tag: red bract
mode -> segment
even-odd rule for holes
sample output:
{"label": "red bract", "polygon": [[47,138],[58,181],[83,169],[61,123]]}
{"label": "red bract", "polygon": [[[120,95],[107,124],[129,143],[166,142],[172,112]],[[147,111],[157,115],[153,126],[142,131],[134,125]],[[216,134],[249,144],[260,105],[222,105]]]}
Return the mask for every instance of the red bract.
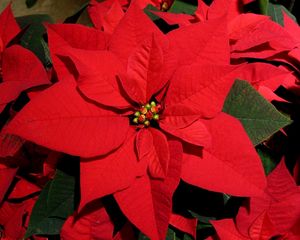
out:
{"label": "red bract", "polygon": [[89,15],[96,29],[102,30],[110,34],[114,31],[115,27],[117,26],[124,15],[121,4],[118,0],[109,0],[101,2],[98,2],[94,0],[92,0],[89,5],[88,10]]}
{"label": "red bract", "polygon": [[36,193],[41,190],[39,188],[23,179],[19,178],[18,181],[13,188],[6,201],[3,202],[0,208],[0,225],[4,228],[0,230],[2,237],[1,239],[7,240],[22,239],[25,233],[28,223],[31,212],[37,198],[36,196],[32,196],[32,194]]}
{"label": "red bract", "polygon": [[299,206],[300,200],[300,188],[295,184],[293,179],[286,168],[283,160],[272,173],[267,177],[268,184],[266,192],[259,197],[252,197],[244,206],[240,208],[239,212],[236,218],[236,223],[229,219],[225,219],[220,221],[216,221],[212,222],[217,231],[218,235],[221,239],[270,239],[277,236],[283,239],[298,239],[300,236],[297,227],[300,221],[300,210]]}
{"label": "red bract", "polygon": [[74,48],[93,50],[103,50],[107,48],[108,42],[110,38],[107,34],[99,30],[75,24],[50,24],[52,25],[47,25],[47,29],[49,42],[50,53],[54,68],[58,78],[58,81],[74,81],[75,77],[70,73],[76,71],[71,67],[73,67],[72,63],[66,65],[66,62],[59,58],[58,55],[67,50],[70,46]]}
{"label": "red bract", "polygon": [[81,215],[77,215],[69,217],[64,224],[60,235],[62,239],[68,240],[91,239],[113,239],[114,226],[110,218],[101,202],[95,202],[90,208],[89,212],[86,213],[82,212]]}
{"label": "red bract", "polygon": [[254,14],[242,14],[231,21],[229,27],[230,31],[231,49],[231,57],[236,60],[243,61],[248,58],[253,58],[264,59],[270,61],[276,61],[286,63],[297,69],[297,66],[294,61],[296,61],[289,56],[289,52],[297,46],[297,43],[287,30],[267,17]]}
{"label": "red bract", "polygon": [[209,7],[203,0],[198,0],[198,7],[193,15],[183,14],[181,13],[179,14],[164,12],[151,11],[156,15],[165,20],[168,24],[172,25],[177,24],[180,26],[184,26],[189,25],[193,23],[216,19],[221,17],[225,17],[228,22],[238,15],[242,12],[243,3],[239,0],[214,0]]}
{"label": "red bract", "polygon": [[48,77],[46,72],[38,58],[30,51],[18,45],[14,45],[10,46],[10,43],[15,36],[21,31],[15,20],[11,11],[10,4],[0,15],[0,79],[0,113],[2,112],[6,105],[17,98],[21,92],[32,87],[49,83]]}
{"label": "red bract", "polygon": [[[250,196],[259,194],[264,187],[265,180],[259,159],[239,122],[233,118],[221,112],[224,100],[235,78],[234,72],[236,68],[229,65],[228,38],[221,28],[221,19],[198,24],[177,30],[165,36],[156,27],[137,6],[132,4],[107,43],[103,37],[95,38],[93,45],[104,47],[93,51],[84,49],[92,30],[81,27],[81,35],[76,42],[74,26],[49,26],[50,49],[56,53],[56,69],[62,80],[32,100],[14,119],[8,127],[8,131],[49,148],[82,157],[80,166],[81,196],[80,210],[88,207],[90,202],[109,194],[113,195],[123,213],[139,229],[152,239],[163,239],[166,234],[172,207],[172,196],[180,180],[183,159],[183,179],[192,184],[217,191],[225,191],[233,195]],[[71,31],[58,32],[65,28]],[[178,50],[181,56],[177,62]],[[92,33],[97,36],[100,31]],[[213,33],[212,28],[219,31]]]}

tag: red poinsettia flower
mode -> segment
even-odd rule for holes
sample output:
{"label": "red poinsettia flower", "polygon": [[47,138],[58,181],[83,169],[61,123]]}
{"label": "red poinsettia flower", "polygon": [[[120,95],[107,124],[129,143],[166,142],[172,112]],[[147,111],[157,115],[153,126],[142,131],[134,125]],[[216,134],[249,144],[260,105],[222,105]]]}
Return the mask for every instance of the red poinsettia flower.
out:
{"label": "red poinsettia flower", "polygon": [[270,239],[273,237],[277,237],[281,239],[299,239],[300,236],[299,231],[300,217],[299,218],[300,210],[300,190],[289,173],[285,166],[284,161],[282,161],[272,173],[267,177],[268,185],[265,193],[259,197],[253,197],[242,207],[241,207],[234,223],[233,219],[227,219],[212,222],[218,234],[221,239]]}
{"label": "red poinsettia flower", "polygon": [[[152,239],[161,239],[165,236],[171,212],[172,195],[178,184],[180,177],[181,161],[184,147],[183,179],[191,183],[206,188],[244,196],[255,195],[264,188],[264,176],[259,159],[240,123],[232,117],[221,113],[224,100],[234,80],[232,73],[235,68],[229,65],[228,40],[222,35],[211,42],[211,36],[203,35],[202,31],[218,26],[220,22],[193,25],[190,29],[183,29],[164,36],[136,5],[131,5],[121,22],[116,28],[104,50],[90,51],[67,46],[67,41],[75,42],[73,28],[65,40],[50,29],[52,39],[60,40],[59,53],[61,62],[67,70],[64,74],[74,74],[65,81],[61,81],[42,93],[28,104],[10,124],[8,131],[52,149],[83,157],[81,161],[81,209],[89,203],[106,195],[112,194],[123,212],[131,222]],[[196,30],[195,42],[191,42],[190,49],[183,44],[192,29]],[[176,62],[176,49],[180,50],[184,55]],[[230,148],[232,144],[241,151],[234,151]],[[218,54],[213,47],[220,43]],[[81,39],[90,36],[89,30]],[[214,57],[217,57],[219,65],[215,65]],[[227,138],[227,131],[233,132]],[[189,65],[193,60],[197,64]],[[196,45],[198,38],[202,41]],[[211,136],[213,144],[210,149]],[[66,46],[63,51],[61,45]],[[186,32],[186,37],[181,39]]]}
{"label": "red poinsettia flower", "polygon": [[0,16],[0,97],[0,114],[6,106],[6,104],[16,99],[22,91],[38,85],[49,84],[47,73],[39,60],[32,52],[18,45],[14,45],[10,46],[10,43],[15,36],[21,31],[13,16],[10,5],[9,4]]}

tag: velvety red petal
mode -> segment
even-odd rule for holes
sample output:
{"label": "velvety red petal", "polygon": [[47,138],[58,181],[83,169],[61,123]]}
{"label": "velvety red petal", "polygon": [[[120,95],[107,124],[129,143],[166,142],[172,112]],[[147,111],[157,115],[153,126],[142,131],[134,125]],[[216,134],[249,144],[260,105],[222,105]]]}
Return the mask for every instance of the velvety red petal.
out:
{"label": "velvety red petal", "polygon": [[71,216],[67,219],[62,228],[60,235],[63,239],[67,240],[100,239],[112,239],[113,237],[114,226],[112,221],[109,216],[106,210],[99,200],[90,208],[90,212],[83,215],[78,218],[75,216]]}
{"label": "velvety red petal", "polygon": [[172,108],[171,115],[181,114],[182,108],[177,108],[177,105],[184,105],[191,109],[194,114],[196,113],[203,118],[210,118],[221,112],[225,99],[235,79],[235,75],[231,72],[237,67],[230,66],[208,65],[192,64],[194,65],[185,66],[180,68],[176,71],[170,84],[166,98],[166,104],[165,102],[166,111],[170,110],[167,108]]}
{"label": "velvety red petal", "polygon": [[252,239],[270,240],[273,236],[279,235],[279,232],[275,230],[277,229],[275,227],[272,223],[267,212],[265,210],[253,223],[249,228],[249,237]]}
{"label": "velvety red petal", "polygon": [[74,80],[74,75],[76,71],[73,66],[63,61],[56,55],[58,54],[65,53],[70,46],[74,48],[84,49],[89,50],[102,50],[106,49],[108,43],[109,37],[104,33],[95,29],[78,24],[48,24],[47,27],[48,39],[50,51],[51,58],[56,72],[59,80],[62,81]]}
{"label": "velvety red petal", "polygon": [[78,72],[77,84],[80,90],[86,97],[99,103],[107,106],[119,108],[129,108],[131,105],[124,97],[123,89],[118,82],[118,75],[122,75],[125,70],[125,68],[117,58],[114,54],[108,51],[91,51],[76,49],[72,49],[69,53],[69,57],[71,58],[75,65]]}
{"label": "velvety red petal", "polygon": [[124,13],[121,6],[119,1],[117,0],[110,0],[101,2],[93,1],[95,0],[91,1],[88,8],[88,12],[91,19],[94,25],[97,29],[102,30],[107,33],[112,34],[114,30],[124,15]]}
{"label": "velvety red petal", "polygon": [[[167,143],[165,138],[163,134],[156,130],[152,128],[150,132],[146,129],[143,129],[138,132],[136,139],[136,145],[139,158],[139,161],[147,163],[150,176],[154,178],[159,178],[163,179],[166,178],[169,159],[169,151]],[[163,144],[159,147],[158,144]],[[155,140],[155,145],[153,144]],[[161,152],[162,149],[164,153]]]}
{"label": "velvety red petal", "polygon": [[3,76],[3,81],[0,85],[0,93],[1,97],[0,104],[6,104],[14,100],[18,97],[21,92],[29,88],[41,85],[50,84],[47,73],[42,64],[36,56],[30,51],[18,45],[14,45],[3,52],[2,62]]}
{"label": "velvety red petal", "polygon": [[19,178],[17,182],[12,190],[12,191],[9,196],[9,199],[20,199],[26,197],[27,197],[32,194],[41,191],[41,190],[39,187],[32,183],[22,178]]}
{"label": "velvety red petal", "polygon": [[270,90],[274,91],[281,85],[285,82],[285,80],[291,77],[291,72],[279,67],[277,67],[271,64],[263,63],[258,63],[253,63],[241,65],[240,67],[235,70],[233,74],[235,75],[237,79],[241,79],[249,81],[256,89],[260,86],[265,86],[269,88]]}
{"label": "velvety red petal", "polygon": [[183,128],[180,128],[175,125],[176,126],[169,124],[165,124],[162,120],[160,123],[160,127],[165,131],[176,137],[177,137],[184,141],[201,147],[206,146],[204,147],[210,146],[211,142],[211,136],[208,130],[202,121],[200,119]]}
{"label": "velvety red petal", "polygon": [[[289,35],[285,29],[278,24],[269,19],[261,22],[260,21],[259,25],[251,29],[252,30],[250,33],[247,24],[247,33],[245,29],[239,30],[244,33],[243,37],[238,39],[238,40],[231,48],[232,51],[244,51],[260,45],[267,43],[273,48],[274,52],[278,53],[282,51],[292,49],[295,45],[293,38]],[[248,18],[245,19],[248,20]]]}
{"label": "velvety red petal", "polygon": [[1,164],[0,165],[0,180],[1,184],[0,193],[0,203],[1,203],[15,175],[17,170],[16,168],[9,168]]}
{"label": "velvety red petal", "polygon": [[128,118],[104,109],[85,100],[78,92],[74,83],[68,82],[60,82],[49,88],[33,99],[22,110],[10,123],[7,130],[9,133],[17,135],[41,145],[57,151],[64,152],[75,156],[90,157],[105,154],[120,147],[124,141],[130,129]]}
{"label": "velvety red petal", "polygon": [[147,103],[150,99],[159,89],[156,89],[157,85],[156,81],[160,81],[162,76],[163,68],[163,55],[161,47],[158,44],[154,36],[150,36],[141,43],[129,57],[128,61],[127,70],[127,79],[121,79],[125,90],[132,99],[138,103],[143,104]]}
{"label": "velvety red petal", "polygon": [[293,37],[296,42],[299,48],[300,40],[299,42],[300,36],[300,29],[298,24],[293,20],[289,17],[285,11],[282,11],[283,15],[284,25],[285,30]]}
{"label": "velvety red petal", "polygon": [[169,32],[167,36],[169,37],[171,46],[172,48],[180,53],[179,63],[183,65],[187,65],[198,62],[203,62],[217,64],[229,64],[230,55],[229,48],[229,41],[227,32],[226,19],[224,18],[219,18],[217,19],[211,20],[201,23],[192,24],[192,25],[180,28]]}
{"label": "velvety red petal", "polygon": [[132,53],[141,43],[145,38],[150,36],[154,33],[162,36],[162,33],[160,31],[150,19],[147,15],[144,14],[143,10],[139,7],[137,3],[131,4],[122,20],[115,30],[111,37],[111,40],[109,44],[109,50],[117,54],[121,60],[126,66],[129,57]]}
{"label": "velvety red petal", "polygon": [[198,3],[198,7],[196,11],[195,10],[195,15],[201,22],[207,20],[207,16],[209,8],[209,7],[203,0],[199,0],[197,1]]}
{"label": "velvety red petal", "polygon": [[137,179],[132,183],[130,187],[122,191],[114,193],[114,196],[118,204],[122,211],[125,215],[139,230],[145,234],[151,239],[156,240],[160,239],[158,231],[158,226],[156,222],[155,215],[155,210],[153,204],[150,179],[146,176],[141,177]]}
{"label": "velvety red petal", "polygon": [[165,108],[163,113],[160,119],[163,124],[166,125],[176,126],[176,128],[184,128],[196,121],[201,117],[197,112],[193,112],[193,110],[185,105],[181,104],[177,104],[172,107],[169,107]]}
{"label": "velvety red petal", "polygon": [[246,13],[248,14],[241,14],[231,21],[228,23],[229,36],[231,40],[238,40],[246,36],[251,32],[255,31],[256,28],[261,24],[268,20],[270,18],[267,16],[250,13]]}
{"label": "velvety red petal", "polygon": [[0,15],[0,38],[3,43],[3,47],[7,45],[20,31],[20,28],[15,19],[12,12],[11,7],[11,2],[2,12]]}
{"label": "velvety red petal", "polygon": [[195,218],[187,218],[180,215],[176,214],[173,213],[171,216],[170,223],[171,225],[180,230],[192,236],[193,236],[194,239],[196,239],[197,221],[197,219]]}
{"label": "velvety red petal", "polygon": [[[285,166],[283,160],[268,177],[268,186],[265,194],[263,194],[259,197],[251,198],[248,205],[242,206],[239,211],[237,217],[237,226],[243,234],[247,234],[251,225],[257,224],[255,222],[259,220],[261,215],[265,212],[268,216],[269,219],[263,220],[267,222],[261,231],[270,232],[274,235],[280,234],[284,234],[290,231],[295,224],[299,221],[300,205],[300,191],[294,182],[291,176]],[[293,212],[289,210],[293,208]]]}
{"label": "velvety red petal", "polygon": [[[166,136],[162,132],[157,130],[154,128],[150,128],[150,131],[152,135],[153,139],[153,146],[154,148],[159,161],[159,165],[162,170],[162,171],[164,174],[163,176],[165,177],[166,176],[168,172],[168,168],[170,157],[170,152],[168,142]],[[149,170],[154,167],[149,165]],[[151,172],[153,172],[154,169],[156,169],[156,167],[153,168]]]}
{"label": "velvety red petal", "polygon": [[137,179],[128,189],[115,193],[114,196],[124,214],[134,225],[151,239],[165,239],[172,208],[172,196],[179,183],[180,177],[182,150],[181,144],[176,141],[169,141],[170,156],[170,160],[167,177],[163,181],[159,179],[155,180],[151,180],[146,176]]}
{"label": "velvety red petal", "polygon": [[0,158],[3,157],[3,158],[6,157],[10,156],[11,157],[15,155],[18,150],[23,146],[23,144],[25,141],[21,138],[20,137],[8,134],[4,134],[3,132],[0,132]]}
{"label": "velvety red petal", "polygon": [[224,219],[216,221],[211,221],[211,222],[215,229],[220,239],[229,240],[248,240],[249,238],[244,237],[238,232],[232,219]]}
{"label": "velvety red petal", "polygon": [[212,141],[211,148],[204,149],[201,156],[201,151],[195,147],[190,147],[185,150],[182,173],[182,179],[189,183],[209,190],[228,193],[229,194],[239,196],[257,196],[261,194],[266,186],[266,181],[261,161],[240,122],[227,114],[222,113],[212,120],[208,121],[207,125],[212,135]]}
{"label": "velvety red petal", "polygon": [[85,205],[93,200],[100,198],[109,194],[112,194],[125,188],[131,185],[135,178],[137,174],[137,170],[138,160],[136,156],[135,149],[135,135],[131,135],[121,147],[114,152],[107,155],[101,158],[94,159],[90,160],[86,159],[82,159],[80,165],[80,173],[81,197],[80,208],[84,207]]}

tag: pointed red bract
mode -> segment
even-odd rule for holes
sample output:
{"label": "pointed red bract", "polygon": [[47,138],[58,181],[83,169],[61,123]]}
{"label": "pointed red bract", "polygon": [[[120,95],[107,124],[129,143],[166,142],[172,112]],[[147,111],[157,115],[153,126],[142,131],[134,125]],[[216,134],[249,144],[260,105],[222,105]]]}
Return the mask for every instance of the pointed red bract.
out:
{"label": "pointed red bract", "polygon": [[74,63],[79,74],[78,78],[76,78],[78,87],[83,94],[88,98],[99,103],[104,105],[121,109],[124,108],[128,108],[132,105],[125,99],[126,95],[121,93],[123,90],[119,84],[117,76],[123,73],[125,70],[124,66],[123,66],[114,54],[108,51],[88,51],[76,49],[72,49],[72,51],[70,54]]}
{"label": "pointed red bract", "polygon": [[229,41],[227,31],[226,20],[223,18],[217,18],[219,19],[212,20],[202,23],[198,23],[171,31],[168,35],[170,42],[171,47],[173,51],[178,51],[180,55],[179,63],[183,65],[188,65],[193,63],[202,62],[217,64],[229,64]]}
{"label": "pointed red bract", "polygon": [[97,29],[102,30],[107,33],[112,34],[114,30],[124,15],[124,13],[120,4],[119,0],[109,0],[101,2],[98,2],[94,0],[92,0],[89,5],[88,10],[89,15],[94,25]]}
{"label": "pointed red bract", "polygon": [[125,216],[145,234],[151,239],[164,239],[166,235],[170,216],[171,216],[172,202],[172,196],[179,182],[179,177],[181,166],[182,149],[180,143],[176,141],[169,141],[170,155],[170,163],[168,169],[167,177],[163,181],[158,179],[156,180],[149,178],[146,176],[139,178],[126,190],[115,193],[114,196]]}
{"label": "pointed red bract", "polygon": [[196,239],[197,219],[193,218],[187,218],[177,214],[172,213],[170,220],[170,224],[176,228],[192,236],[193,236],[194,239]]}
{"label": "pointed red bract", "polygon": [[8,103],[16,99],[22,91],[37,86],[41,85],[50,84],[47,74],[42,64],[36,56],[30,51],[18,45],[13,46],[5,49],[2,54],[2,72],[3,82],[0,82],[0,93],[1,97],[0,102],[0,108],[2,108]]}
{"label": "pointed red bract", "polygon": [[106,210],[99,200],[92,205],[94,206],[90,206],[90,211],[87,213],[85,213],[81,216],[76,215],[68,217],[62,228],[60,235],[63,239],[73,240],[88,239],[112,239],[113,237],[114,226]]}
{"label": "pointed red bract", "polygon": [[[41,190],[36,186],[35,186],[24,179],[19,178],[15,185],[11,187],[11,192],[8,196],[8,200],[2,203],[0,209],[0,224],[3,230],[1,228],[1,236],[6,236],[3,238],[8,240],[13,239],[22,239],[28,226],[29,218],[33,207],[37,199],[37,197],[31,194]],[[15,196],[17,198],[11,198]]]}
{"label": "pointed red bract", "polygon": [[130,56],[128,59],[127,70],[127,79],[123,83],[124,88],[135,101],[142,104],[148,102],[146,101],[161,89],[156,89],[157,85],[160,87],[163,68],[163,64],[164,62],[162,49],[161,49],[153,36],[145,39],[141,45]]}
{"label": "pointed red bract", "polygon": [[0,164],[0,184],[1,182],[0,191],[0,204],[4,198],[5,195],[9,187],[12,182],[13,179],[16,174],[17,169],[15,168],[9,168],[4,165]]}
{"label": "pointed red bract", "polygon": [[257,196],[262,193],[266,185],[264,174],[260,159],[252,145],[248,137],[240,123],[236,119],[226,114],[222,113],[212,120],[207,121],[207,125],[212,135],[212,141],[211,148],[205,149],[201,152],[199,148],[187,146],[185,152],[183,160],[182,179],[190,184],[214,191],[223,192],[238,196]]}
{"label": "pointed red bract", "polygon": [[[88,203],[94,200],[113,193],[124,189],[130,186],[134,182],[135,178],[138,174],[138,161],[135,155],[135,136],[133,135],[127,138],[126,142],[117,150],[115,152],[101,158],[91,159],[82,159],[80,165],[80,173],[81,197],[80,208],[82,208]],[[146,169],[144,169],[144,174],[146,173]]]}
{"label": "pointed red bract", "polygon": [[[196,114],[204,118],[212,118],[221,111],[226,97],[236,77],[229,74],[236,68],[228,65],[223,66],[200,64],[193,64],[193,65],[182,67],[177,70],[171,82],[166,99],[166,113],[170,112],[174,115],[180,114],[182,110],[181,105],[183,105],[189,108],[191,112],[190,114]],[[185,115],[189,115],[186,111]]]}
{"label": "pointed red bract", "polygon": [[[9,4],[3,11],[0,15],[0,41],[2,42],[3,46],[7,46],[8,43],[20,32],[20,28],[15,19],[12,12],[11,8],[11,4]],[[0,49],[0,50],[4,50],[2,49]],[[0,44],[1,46],[1,42]]]}
{"label": "pointed red bract", "polygon": [[212,225],[213,225],[220,239],[237,240],[248,240],[248,238],[247,238],[242,235],[237,231],[234,223],[232,219],[222,219],[224,220],[212,221],[211,220]]}
{"label": "pointed red bract", "polygon": [[[131,4],[122,20],[116,28],[109,44],[109,50],[115,53],[126,66],[129,58],[129,57],[133,52],[141,43],[146,38],[151,35],[155,33],[157,36],[161,36],[162,34],[160,31],[151,21],[141,10],[136,3]],[[157,43],[160,45],[160,41]]]}
{"label": "pointed red bract", "polygon": [[57,151],[65,152],[76,156],[89,157],[106,154],[122,145],[130,129],[129,122],[127,117],[122,117],[114,112],[103,109],[85,100],[76,89],[76,86],[70,82],[62,82],[56,84],[51,88],[43,92],[29,103],[23,111],[18,114],[8,126],[7,131]]}
{"label": "pointed red bract", "polygon": [[77,24],[48,24],[47,27],[48,39],[50,51],[51,58],[59,81],[70,81],[74,80],[74,75],[76,72],[72,65],[68,64],[60,59],[57,55],[62,53],[66,53],[69,46],[81,49],[96,50],[102,50],[106,49],[108,43],[109,37],[104,33],[95,29],[94,29]]}
{"label": "pointed red bract", "polygon": [[[299,223],[300,203],[300,192],[299,187],[297,187],[292,177],[289,173],[285,166],[284,162],[283,160],[267,178],[268,182],[266,193],[260,195],[260,196],[251,198],[247,205],[240,208],[239,212],[236,219],[237,223],[237,227],[241,233],[247,236],[247,234],[254,234],[254,226],[261,225],[261,233],[267,234],[272,236],[289,234],[297,223]],[[263,225],[260,224],[263,220]]]}

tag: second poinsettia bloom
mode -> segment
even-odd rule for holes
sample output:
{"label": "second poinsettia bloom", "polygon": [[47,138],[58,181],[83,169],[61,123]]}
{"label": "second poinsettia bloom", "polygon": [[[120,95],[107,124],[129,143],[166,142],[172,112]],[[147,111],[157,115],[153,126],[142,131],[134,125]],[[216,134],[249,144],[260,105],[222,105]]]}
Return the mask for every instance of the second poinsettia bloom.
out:
{"label": "second poinsettia bloom", "polygon": [[[220,191],[239,196],[255,195],[264,188],[264,177],[260,161],[252,145],[240,123],[235,119],[221,112],[226,97],[235,78],[233,72],[237,68],[229,65],[226,35],[217,35],[211,38],[201,32],[219,26],[219,22],[194,25],[190,28],[176,30],[167,35],[163,34],[137,5],[132,4],[109,38],[102,32],[91,32],[90,28],[68,25],[53,25],[48,27],[49,44],[59,81],[27,104],[8,126],[8,132],[12,133],[51,149],[81,157],[80,168],[80,210],[93,201],[112,194],[124,214],[134,225],[151,239],[156,240],[165,238],[172,209],[172,196],[181,178],[189,183],[211,190]],[[218,51],[214,48],[214,43],[218,43]],[[219,44],[225,38],[224,46]],[[194,36],[186,41],[185,37]]]}

